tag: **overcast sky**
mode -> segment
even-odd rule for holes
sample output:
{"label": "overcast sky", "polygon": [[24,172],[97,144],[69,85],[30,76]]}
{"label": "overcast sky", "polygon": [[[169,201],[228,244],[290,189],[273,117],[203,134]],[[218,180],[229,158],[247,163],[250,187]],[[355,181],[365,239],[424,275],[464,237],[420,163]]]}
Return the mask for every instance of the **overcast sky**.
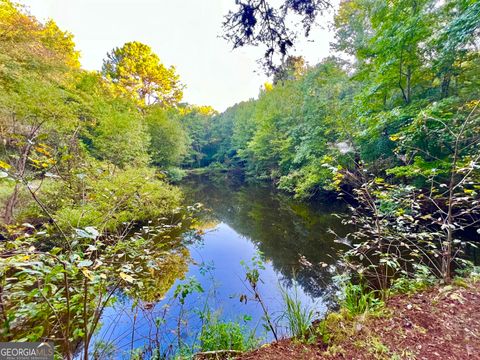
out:
{"label": "overcast sky", "polygon": [[[21,0],[18,2],[27,5],[32,15],[43,21],[51,17],[63,29],[72,33],[81,56],[82,67],[89,70],[100,70],[103,59],[108,51],[129,41],[139,41],[151,46],[166,66],[174,65],[182,81],[187,87],[184,93],[184,101],[200,105],[210,105],[221,111],[238,102],[257,96],[260,87],[267,79],[262,73],[256,61],[264,50],[254,48],[231,50],[231,45],[220,37],[223,17],[234,4],[234,0]],[[314,64],[328,55],[329,43],[332,39],[332,35],[326,28],[313,31],[309,39],[298,44],[295,54],[303,55],[310,64]],[[320,22],[326,24],[332,16],[327,14]]]}

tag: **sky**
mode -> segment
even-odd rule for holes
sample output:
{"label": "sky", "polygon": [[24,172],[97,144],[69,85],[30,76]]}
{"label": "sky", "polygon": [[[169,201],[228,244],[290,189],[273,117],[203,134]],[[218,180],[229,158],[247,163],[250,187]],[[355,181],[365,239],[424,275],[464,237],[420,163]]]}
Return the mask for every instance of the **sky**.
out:
{"label": "sky", "polygon": [[[100,70],[106,53],[130,41],[139,41],[149,45],[166,66],[174,65],[181,80],[186,86],[183,100],[195,105],[211,105],[217,110],[222,111],[238,102],[257,97],[260,88],[268,79],[263,73],[256,61],[262,56],[263,48],[245,48],[233,50],[228,42],[221,38],[223,17],[234,5],[235,0],[16,0],[20,3],[26,5],[31,14],[43,22],[51,17],[62,29],[72,33],[78,50],[81,52],[81,63],[83,68],[89,70]],[[301,55],[312,65],[317,63],[329,54],[329,44],[333,39],[333,34],[324,26],[315,28],[308,40],[301,40],[292,54]],[[321,23],[326,25],[333,15],[329,14],[321,18]]]}

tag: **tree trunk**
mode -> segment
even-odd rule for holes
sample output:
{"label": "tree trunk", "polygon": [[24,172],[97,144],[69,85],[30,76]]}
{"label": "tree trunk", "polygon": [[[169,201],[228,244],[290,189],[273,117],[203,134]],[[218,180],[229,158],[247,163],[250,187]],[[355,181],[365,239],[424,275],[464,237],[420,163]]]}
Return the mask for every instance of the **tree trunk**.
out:
{"label": "tree trunk", "polygon": [[412,72],[413,72],[411,67],[410,64],[407,68],[406,81],[406,102],[408,105],[411,101],[411,84]]}
{"label": "tree trunk", "polygon": [[13,192],[8,199],[5,207],[4,220],[5,224],[10,224],[13,220],[13,214],[18,198],[19,188],[19,184],[17,183],[14,188]]}
{"label": "tree trunk", "polygon": [[446,284],[450,284],[451,280],[451,273],[452,251],[452,246],[453,238],[452,229],[448,227],[447,232],[447,243],[444,255],[443,254],[442,265],[443,279]]}
{"label": "tree trunk", "polygon": [[450,72],[445,73],[442,80],[441,91],[441,97],[442,99],[448,97],[449,93],[450,82],[451,80],[451,76]]}
{"label": "tree trunk", "polygon": [[[4,220],[5,224],[10,224],[13,219],[14,210],[18,200],[18,196],[21,184],[17,183],[14,188],[13,192],[7,201],[5,209]],[[16,168],[17,173],[19,178],[21,179],[25,176],[26,167],[28,156],[32,147],[31,143],[29,141],[24,147],[22,153],[20,157],[17,161]]]}

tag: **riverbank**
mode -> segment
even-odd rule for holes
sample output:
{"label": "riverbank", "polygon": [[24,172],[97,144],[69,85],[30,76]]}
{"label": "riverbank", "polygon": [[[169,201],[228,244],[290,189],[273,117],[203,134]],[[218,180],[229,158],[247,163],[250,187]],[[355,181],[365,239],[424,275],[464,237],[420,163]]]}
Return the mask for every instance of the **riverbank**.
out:
{"label": "riverbank", "polygon": [[260,348],[236,358],[241,360],[318,359],[432,359],[480,359],[480,281],[469,281],[458,285],[436,287],[411,295],[398,295],[390,298],[387,305],[380,313],[367,316],[362,315],[350,319],[346,316],[332,316],[327,326],[328,336],[327,344],[319,338],[310,344],[305,344],[289,339],[266,345]]}

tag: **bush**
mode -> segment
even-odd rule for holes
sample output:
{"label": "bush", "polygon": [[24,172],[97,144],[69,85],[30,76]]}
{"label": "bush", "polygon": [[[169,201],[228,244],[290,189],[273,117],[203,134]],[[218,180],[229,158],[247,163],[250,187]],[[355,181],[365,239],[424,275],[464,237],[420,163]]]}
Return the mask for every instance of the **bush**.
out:
{"label": "bush", "polygon": [[176,167],[171,167],[166,170],[166,174],[169,180],[173,183],[177,183],[181,181],[186,175],[186,171],[180,168]]}
{"label": "bush", "polygon": [[[111,170],[104,167],[88,168],[66,180],[50,180],[40,189],[39,198],[62,229],[78,228],[91,226],[110,231],[123,227],[125,223],[136,222],[144,222],[157,219],[173,213],[180,204],[181,198],[181,191],[157,178],[154,170],[146,168],[131,168]],[[23,221],[36,217],[45,216],[34,202],[22,214]]]}
{"label": "bush", "polygon": [[438,282],[438,279],[433,275],[431,270],[428,266],[422,265],[414,265],[415,272],[413,273],[413,277],[405,276],[400,277],[394,280],[392,283],[390,290],[395,293],[403,293],[410,294],[427,288],[433,285]]}

